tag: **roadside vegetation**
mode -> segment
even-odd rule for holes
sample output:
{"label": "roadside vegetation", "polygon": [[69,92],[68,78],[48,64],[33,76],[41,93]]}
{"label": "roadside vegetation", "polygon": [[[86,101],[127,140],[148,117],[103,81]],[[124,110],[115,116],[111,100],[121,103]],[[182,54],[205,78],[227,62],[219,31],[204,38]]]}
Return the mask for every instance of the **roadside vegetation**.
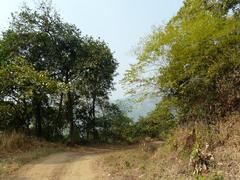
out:
{"label": "roadside vegetation", "polygon": [[133,100],[140,101],[152,96],[159,100],[155,109],[146,116],[141,118],[136,122],[129,118],[123,108],[109,100],[109,94],[114,88],[113,82],[118,64],[107,43],[100,39],[95,39],[90,36],[83,36],[80,30],[74,25],[63,21],[61,17],[54,9],[49,2],[42,2],[32,9],[26,6],[22,7],[19,12],[13,13],[9,27],[1,33],[0,42],[0,172],[6,173],[37,157],[63,148],[55,142],[65,143],[69,146],[106,143],[115,144],[128,144],[135,143],[138,148],[133,147],[106,155],[98,162],[100,166],[105,168],[104,179],[240,179],[240,173],[240,120],[240,5],[239,0],[185,0],[183,5],[177,13],[166,25],[154,28],[150,35],[142,39],[136,49],[137,61],[126,73],[123,82]]}
{"label": "roadside vegetation", "polygon": [[[216,0],[212,1],[194,0],[186,0],[183,6],[173,18],[163,27],[155,28],[151,34],[140,42],[136,52],[139,60],[126,73],[123,83],[132,95],[140,101],[149,96],[157,96],[161,99],[156,108],[145,117],[141,118],[135,125],[137,129],[137,136],[142,143],[138,149],[116,153],[105,157],[106,170],[113,179],[239,179],[240,175],[239,143],[240,137],[239,131],[240,89],[240,61],[239,57],[240,39],[240,6],[239,1],[227,1]],[[164,144],[154,148],[154,140],[164,140]]]}
{"label": "roadside vegetation", "polygon": [[[105,174],[101,177],[104,179],[114,179],[118,180],[129,179],[195,179],[208,179],[212,180],[229,179],[237,179],[240,175],[239,167],[240,161],[240,146],[239,142],[240,136],[240,130],[239,113],[233,114],[224,119],[215,126],[207,126],[201,123],[194,126],[197,128],[196,138],[196,142],[193,149],[185,149],[186,139],[192,133],[191,129],[192,125],[185,126],[181,126],[174,130],[165,141],[158,142],[146,140],[141,143],[135,148],[114,152],[106,155],[101,159],[98,162],[100,166],[104,167]],[[200,164],[199,154],[197,154],[197,150],[199,150],[206,155],[213,155],[213,162],[209,161],[209,165],[207,162],[207,169],[204,169],[204,160]],[[205,150],[206,143],[209,143],[209,149]],[[190,158],[194,164],[193,166],[190,162]]]}

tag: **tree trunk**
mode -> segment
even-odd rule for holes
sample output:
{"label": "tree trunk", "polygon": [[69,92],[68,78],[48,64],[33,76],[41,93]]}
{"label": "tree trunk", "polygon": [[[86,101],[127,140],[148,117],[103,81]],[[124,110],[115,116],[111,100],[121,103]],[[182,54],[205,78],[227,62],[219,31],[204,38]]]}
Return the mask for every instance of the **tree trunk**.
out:
{"label": "tree trunk", "polygon": [[96,116],[95,112],[96,106],[96,97],[97,96],[93,95],[92,108],[92,129],[94,141],[95,140],[99,139],[98,138],[98,134],[96,128]]}
{"label": "tree trunk", "polygon": [[24,114],[24,119],[26,122],[25,121],[26,125],[25,123],[26,128],[26,132],[29,137],[30,135],[30,128],[29,127],[31,119],[30,121],[30,115],[27,110],[28,110],[28,107],[25,99],[23,99],[24,109],[23,116]]}
{"label": "tree trunk", "polygon": [[53,129],[54,127],[53,132],[53,133],[54,138],[57,133],[57,128],[59,127],[58,124],[59,121],[62,120],[62,116],[63,106],[63,93],[61,93],[60,98],[59,106],[58,109],[58,113],[54,123],[55,123]]}
{"label": "tree trunk", "polygon": [[37,137],[41,137],[42,135],[42,124],[41,109],[41,101],[37,100],[36,103],[35,112],[36,126],[36,131]]}
{"label": "tree trunk", "polygon": [[60,98],[59,106],[58,111],[58,116],[57,114],[56,122],[58,122],[60,120],[61,116],[62,109],[63,99],[63,93],[61,93]]}
{"label": "tree trunk", "polygon": [[69,91],[67,94],[67,100],[66,107],[67,105],[66,109],[67,107],[66,111],[67,109],[66,116],[67,120],[69,123],[70,127],[70,131],[69,133],[70,137],[70,141],[73,142],[74,140],[74,126],[73,111],[73,94]]}
{"label": "tree trunk", "polygon": [[39,93],[35,93],[34,91],[34,95],[33,98],[32,103],[34,110],[34,114],[33,114],[35,118],[35,127],[36,135],[37,137],[41,137],[42,135],[42,115],[41,117],[42,103],[41,99],[38,94]]}

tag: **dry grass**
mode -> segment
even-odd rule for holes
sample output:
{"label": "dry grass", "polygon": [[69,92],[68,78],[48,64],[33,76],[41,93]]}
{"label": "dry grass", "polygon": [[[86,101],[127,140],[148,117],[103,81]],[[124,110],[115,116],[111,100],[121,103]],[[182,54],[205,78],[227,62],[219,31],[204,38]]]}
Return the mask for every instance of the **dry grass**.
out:
{"label": "dry grass", "polygon": [[[228,116],[227,118],[223,119],[217,124],[213,126],[207,126],[201,123],[189,125],[184,127],[180,127],[174,131],[174,133],[169,137],[167,141],[154,152],[144,151],[142,147],[124,151],[116,152],[105,156],[104,160],[101,160],[101,165],[105,166],[106,170],[105,179],[129,180],[140,179],[148,180],[167,179],[210,179],[214,180],[229,179],[240,179],[240,113],[236,113]],[[194,125],[196,129],[197,140],[196,147],[202,148],[207,142],[210,146],[210,152],[214,155],[216,163],[216,167],[205,174],[197,175],[193,175],[191,167],[189,167],[189,158],[191,152],[187,152],[184,148],[186,138],[191,132]]]}
{"label": "dry grass", "polygon": [[164,146],[160,148],[154,152],[147,151],[143,151],[141,145],[139,147],[134,149],[116,152],[105,156],[103,162],[101,162],[103,160],[99,160],[102,164],[100,165],[105,166],[105,171],[106,173],[102,179],[108,179],[106,178],[117,180],[134,180],[141,179],[147,180],[170,179],[188,179],[188,174],[180,167],[185,166],[186,162],[182,160],[175,154],[169,152],[169,149]]}
{"label": "dry grass", "polygon": [[43,142],[39,141],[38,141],[34,138],[28,137],[22,134],[14,132],[10,133],[5,132],[1,134],[0,135],[0,154],[6,154],[20,152],[27,151],[33,148],[39,147],[43,145]]}
{"label": "dry grass", "polygon": [[222,132],[220,138],[221,136],[224,140],[221,144],[214,149],[214,153],[216,157],[217,162],[217,167],[216,169],[222,173],[226,179],[240,179],[240,116],[238,112],[237,114],[233,114],[226,119],[224,123],[220,123],[219,126],[219,131]]}
{"label": "dry grass", "polygon": [[17,132],[14,132],[10,133],[4,133],[0,134],[0,179],[6,174],[8,174],[16,170],[23,165],[32,160],[49,154],[55,152],[64,150],[63,146],[59,144],[50,143],[42,140],[38,140],[35,138],[28,137],[22,134],[16,133]]}

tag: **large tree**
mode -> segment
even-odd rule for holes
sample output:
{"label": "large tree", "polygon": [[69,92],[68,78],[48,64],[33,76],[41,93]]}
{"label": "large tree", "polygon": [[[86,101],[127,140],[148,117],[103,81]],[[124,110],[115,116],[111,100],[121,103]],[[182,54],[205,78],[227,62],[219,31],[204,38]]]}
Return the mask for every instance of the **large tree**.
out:
{"label": "large tree", "polygon": [[[21,57],[25,62],[25,64],[32,66],[37,72],[46,71],[51,79],[62,83],[66,88],[54,96],[44,91],[33,91],[31,102],[32,108],[32,114],[35,121],[35,126],[38,136],[42,136],[42,125],[49,127],[50,124],[44,121],[44,115],[48,113],[51,118],[52,124],[51,126],[54,130],[54,125],[59,125],[59,122],[65,122],[70,131],[70,137],[73,141],[77,123],[82,120],[77,118],[76,112],[86,110],[83,108],[87,107],[87,112],[89,124],[93,132],[91,132],[96,134],[95,127],[95,114],[97,103],[101,99],[107,99],[109,93],[113,88],[113,79],[117,65],[117,63],[105,42],[99,39],[95,41],[92,37],[86,36],[82,36],[81,33],[75,25],[63,22],[59,14],[52,8],[51,4],[41,3],[34,9],[25,6],[18,12],[12,14],[12,20],[8,29],[2,33],[2,37],[0,41],[0,56],[4,64],[11,64],[16,57]],[[64,123],[60,123],[64,129]],[[54,112],[50,111],[54,108]]]}
{"label": "large tree", "polygon": [[108,47],[105,42],[100,40],[101,39],[96,40],[89,38],[86,42],[85,47],[87,54],[87,56],[83,65],[82,78],[78,85],[83,95],[83,98],[86,98],[90,103],[90,108],[89,121],[88,123],[89,127],[88,129],[92,132],[95,139],[97,138],[96,123],[96,110],[100,108],[102,103],[107,100],[108,100],[108,96],[111,91],[114,87],[113,79],[116,73],[115,72],[117,67],[117,63],[112,54],[110,49]]}

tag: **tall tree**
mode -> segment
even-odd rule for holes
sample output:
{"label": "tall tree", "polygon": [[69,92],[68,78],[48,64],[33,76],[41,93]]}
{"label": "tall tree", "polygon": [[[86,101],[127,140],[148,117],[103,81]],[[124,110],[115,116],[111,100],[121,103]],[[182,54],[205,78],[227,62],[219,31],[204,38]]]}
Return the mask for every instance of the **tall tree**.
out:
{"label": "tall tree", "polygon": [[96,106],[100,107],[102,102],[106,100],[111,90],[113,90],[113,79],[116,74],[115,72],[117,67],[117,63],[112,54],[110,49],[107,46],[105,42],[100,40],[96,40],[89,38],[86,42],[85,47],[87,51],[87,57],[83,66],[84,70],[82,71],[82,75],[83,79],[79,85],[83,87],[82,91],[85,97],[91,101],[91,106],[90,104],[91,111],[89,119],[90,121],[89,125],[95,139],[97,138],[96,123]]}
{"label": "tall tree", "polygon": [[25,5],[19,12],[12,15],[12,20],[8,29],[3,32],[3,37],[0,42],[0,56],[4,61],[5,64],[11,63],[15,57],[20,57],[24,59],[25,63],[33,66],[35,70],[39,72],[43,71],[47,71],[50,78],[61,82],[67,86],[67,92],[63,91],[56,95],[50,96],[44,91],[33,91],[32,99],[33,113],[37,135],[41,137],[42,131],[42,125],[50,125],[43,120],[45,115],[52,111],[49,109],[54,109],[54,115],[51,115],[51,121],[57,124],[58,121],[62,122],[64,120],[69,129],[70,140],[73,140],[76,128],[76,124],[81,120],[76,118],[76,112],[79,107],[86,107],[85,104],[88,104],[87,112],[89,121],[88,128],[97,136],[95,128],[96,110],[97,103],[102,99],[107,99],[109,93],[113,88],[113,79],[117,65],[117,63],[106,43],[100,40],[95,40],[91,37],[81,35],[81,33],[75,25],[63,22],[59,15],[50,4],[44,2],[39,4],[35,9],[31,9]]}

